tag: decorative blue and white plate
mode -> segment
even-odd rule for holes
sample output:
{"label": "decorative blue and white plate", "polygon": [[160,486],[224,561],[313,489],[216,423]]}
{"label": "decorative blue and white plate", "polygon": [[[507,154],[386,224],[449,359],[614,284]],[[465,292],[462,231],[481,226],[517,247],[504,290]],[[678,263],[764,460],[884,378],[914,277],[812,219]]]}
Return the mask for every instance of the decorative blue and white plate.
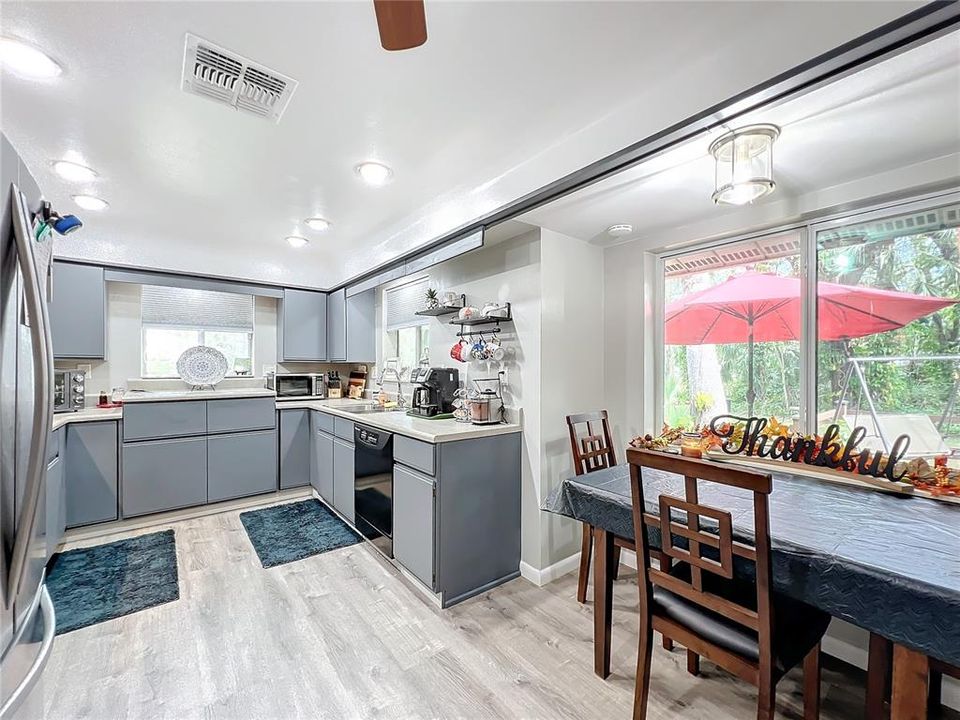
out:
{"label": "decorative blue and white plate", "polygon": [[184,351],[177,361],[177,371],[182,380],[188,384],[196,386],[208,385],[212,387],[226,376],[228,363],[223,353],[213,347],[205,346],[195,346]]}

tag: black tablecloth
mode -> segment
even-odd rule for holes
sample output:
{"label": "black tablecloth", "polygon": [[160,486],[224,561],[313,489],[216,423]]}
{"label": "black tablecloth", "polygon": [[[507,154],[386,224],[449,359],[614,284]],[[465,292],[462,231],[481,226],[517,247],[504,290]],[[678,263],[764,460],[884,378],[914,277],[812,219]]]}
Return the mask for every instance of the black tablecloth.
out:
{"label": "black tablecloth", "polygon": [[[769,498],[774,588],[845,620],[954,665],[960,666],[960,506],[917,497],[903,497],[784,474],[774,474],[774,491]],[[628,465],[624,465],[566,480],[544,501],[543,510],[581,520],[631,540],[633,535]],[[701,480],[699,502],[732,512],[735,534],[742,541],[753,542],[753,521],[751,493]],[[647,511],[656,514],[659,494],[684,496],[681,476],[644,468],[644,492]]]}

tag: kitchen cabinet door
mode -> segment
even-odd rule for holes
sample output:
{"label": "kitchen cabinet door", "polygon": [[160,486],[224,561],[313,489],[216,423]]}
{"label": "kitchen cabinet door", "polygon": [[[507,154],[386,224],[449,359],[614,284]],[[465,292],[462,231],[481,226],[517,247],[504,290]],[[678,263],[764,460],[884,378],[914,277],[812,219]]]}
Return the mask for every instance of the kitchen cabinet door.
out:
{"label": "kitchen cabinet door", "polygon": [[401,465],[395,465],[393,473],[394,482],[393,499],[394,522],[393,529],[393,549],[395,559],[431,590],[435,590],[435,482],[433,478],[411,470]]}
{"label": "kitchen cabinet door", "polygon": [[346,300],[345,289],[341,289],[327,295],[327,354],[330,361],[334,362],[347,360],[346,320]]}
{"label": "kitchen cabinet door", "polygon": [[107,521],[116,520],[118,515],[118,426],[116,421],[73,423],[66,426],[65,446],[61,453],[64,463],[64,470],[66,527],[74,527]]}
{"label": "kitchen cabinet door", "polygon": [[355,523],[354,500],[354,445],[336,437],[333,446],[333,505],[338,512],[351,523]]}
{"label": "kitchen cabinet door", "polygon": [[278,361],[323,361],[327,360],[326,335],[327,316],[326,311],[327,294],[320,292],[289,289],[285,289],[280,304],[280,316],[278,320]]}
{"label": "kitchen cabinet door", "polygon": [[104,271],[102,267],[62,262],[53,262],[53,288],[49,311],[51,333],[55,358],[105,358],[105,311],[106,305]]}
{"label": "kitchen cabinet door", "polygon": [[313,435],[313,464],[311,470],[311,484],[324,501],[332,505],[334,501],[334,437],[320,430],[315,429]]}
{"label": "kitchen cabinet door", "polygon": [[122,513],[124,518],[180,508],[205,504],[207,500],[207,437],[197,437],[171,440],[158,440],[124,444],[122,464]]}
{"label": "kitchen cabinet door", "polygon": [[309,415],[310,411],[306,409],[280,410],[280,435],[279,439],[280,489],[308,486],[310,482],[311,448],[311,439]]}
{"label": "kitchen cabinet door", "polygon": [[66,524],[65,507],[65,493],[63,471],[64,465],[62,457],[57,457],[48,465],[46,479],[46,558],[49,562],[63,536]]}
{"label": "kitchen cabinet door", "polygon": [[376,360],[376,287],[362,292],[346,297],[346,360],[350,362],[372,362]]}
{"label": "kitchen cabinet door", "polygon": [[277,490],[277,439],[275,430],[208,437],[207,452],[208,473],[207,482],[207,502],[213,502],[271,492]]}

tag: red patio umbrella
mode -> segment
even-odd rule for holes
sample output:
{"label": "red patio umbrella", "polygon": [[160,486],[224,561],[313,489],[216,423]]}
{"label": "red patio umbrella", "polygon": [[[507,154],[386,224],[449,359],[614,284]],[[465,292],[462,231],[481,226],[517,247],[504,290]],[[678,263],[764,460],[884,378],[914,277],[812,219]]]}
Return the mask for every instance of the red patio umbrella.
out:
{"label": "red patio umbrella", "polygon": [[[752,416],[755,397],[753,371],[754,342],[799,340],[801,331],[801,283],[799,278],[748,272],[730,278],[717,286],[691,294],[668,304],[665,313],[665,343],[680,345],[748,343],[748,409]],[[894,291],[820,282],[818,286],[818,339],[823,340],[843,340],[865,336],[900,328],[915,320],[956,303],[960,300],[917,295]]]}

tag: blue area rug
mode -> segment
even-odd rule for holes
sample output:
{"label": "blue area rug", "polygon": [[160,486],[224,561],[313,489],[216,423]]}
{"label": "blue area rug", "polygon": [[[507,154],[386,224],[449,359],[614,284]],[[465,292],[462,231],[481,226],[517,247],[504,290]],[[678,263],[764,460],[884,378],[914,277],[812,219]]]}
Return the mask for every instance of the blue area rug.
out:
{"label": "blue area rug", "polygon": [[316,499],[302,501],[241,513],[240,517],[249,538],[264,568],[272,567],[361,542],[360,536]]}
{"label": "blue area rug", "polygon": [[51,570],[47,577],[47,586],[54,604],[58,635],[179,599],[178,576],[175,537],[172,529],[100,545],[67,551],[54,556]]}

